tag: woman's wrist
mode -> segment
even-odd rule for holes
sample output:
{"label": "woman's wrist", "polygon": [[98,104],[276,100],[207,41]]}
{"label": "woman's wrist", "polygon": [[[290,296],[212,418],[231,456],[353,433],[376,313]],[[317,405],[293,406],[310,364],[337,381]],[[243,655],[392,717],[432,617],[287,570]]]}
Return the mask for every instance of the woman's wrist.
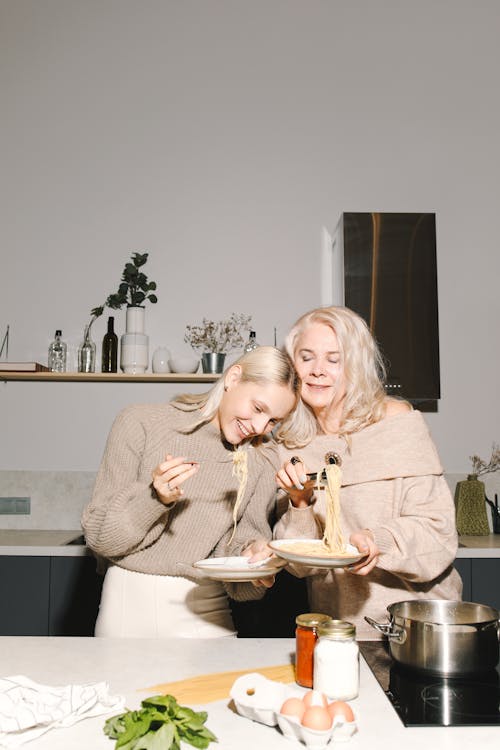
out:
{"label": "woman's wrist", "polygon": [[299,509],[310,507],[313,503],[315,499],[314,493],[312,492],[307,494],[301,493],[300,496],[289,494],[290,502],[294,508]]}

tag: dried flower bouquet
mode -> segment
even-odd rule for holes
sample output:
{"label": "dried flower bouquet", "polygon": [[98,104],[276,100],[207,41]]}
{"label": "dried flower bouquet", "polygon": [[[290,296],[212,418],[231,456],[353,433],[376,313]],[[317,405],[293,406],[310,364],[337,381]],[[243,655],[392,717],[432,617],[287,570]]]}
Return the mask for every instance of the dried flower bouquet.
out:
{"label": "dried flower bouquet", "polygon": [[242,314],[232,313],[228,319],[215,321],[204,318],[201,325],[190,325],[186,326],[184,341],[189,344],[195,350],[201,350],[208,353],[227,353],[243,346],[245,342],[244,334],[250,330],[251,316]]}

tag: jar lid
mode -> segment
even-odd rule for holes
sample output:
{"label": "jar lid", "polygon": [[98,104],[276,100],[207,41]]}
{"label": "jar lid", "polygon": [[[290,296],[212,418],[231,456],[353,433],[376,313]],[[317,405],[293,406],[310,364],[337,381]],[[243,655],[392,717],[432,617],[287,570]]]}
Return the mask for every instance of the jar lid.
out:
{"label": "jar lid", "polygon": [[357,629],[353,623],[347,621],[330,619],[330,621],[319,625],[318,628],[318,635],[333,639],[348,639],[354,637]]}
{"label": "jar lid", "polygon": [[325,624],[331,621],[331,617],[329,615],[318,613],[304,613],[296,617],[296,624],[301,627],[307,627],[311,628],[319,626],[321,624]]}

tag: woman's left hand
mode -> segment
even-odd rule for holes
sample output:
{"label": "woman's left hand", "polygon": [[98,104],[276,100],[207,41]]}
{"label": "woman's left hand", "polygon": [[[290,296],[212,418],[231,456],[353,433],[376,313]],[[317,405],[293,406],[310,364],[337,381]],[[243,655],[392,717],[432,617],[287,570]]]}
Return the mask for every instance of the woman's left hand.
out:
{"label": "woman's left hand", "polygon": [[[253,542],[246,548],[242,552],[242,556],[248,557],[251,564],[275,555],[272,551],[265,540],[261,539]],[[256,579],[251,582],[256,586],[262,586],[266,588],[271,588],[274,584],[276,576],[272,575],[260,579]]]}
{"label": "woman's left hand", "polygon": [[379,551],[375,543],[372,532],[369,530],[365,529],[360,531],[352,533],[349,538],[349,542],[358,549],[359,552],[365,555],[359,562],[346,568],[349,572],[360,575],[367,575],[376,566],[378,559]]}

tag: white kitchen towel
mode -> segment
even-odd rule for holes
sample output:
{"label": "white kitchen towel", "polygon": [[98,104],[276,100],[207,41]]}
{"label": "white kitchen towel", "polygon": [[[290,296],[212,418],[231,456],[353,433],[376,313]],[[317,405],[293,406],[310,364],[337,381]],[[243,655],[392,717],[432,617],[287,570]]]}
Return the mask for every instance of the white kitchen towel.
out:
{"label": "white kitchen towel", "polygon": [[108,683],[103,682],[79,685],[49,686],[37,683],[25,676],[13,676],[0,679],[0,747],[9,749],[18,747],[26,742],[35,739],[53,727],[66,727],[86,718],[108,713],[121,712],[124,707],[124,698],[120,696],[110,696]]}

